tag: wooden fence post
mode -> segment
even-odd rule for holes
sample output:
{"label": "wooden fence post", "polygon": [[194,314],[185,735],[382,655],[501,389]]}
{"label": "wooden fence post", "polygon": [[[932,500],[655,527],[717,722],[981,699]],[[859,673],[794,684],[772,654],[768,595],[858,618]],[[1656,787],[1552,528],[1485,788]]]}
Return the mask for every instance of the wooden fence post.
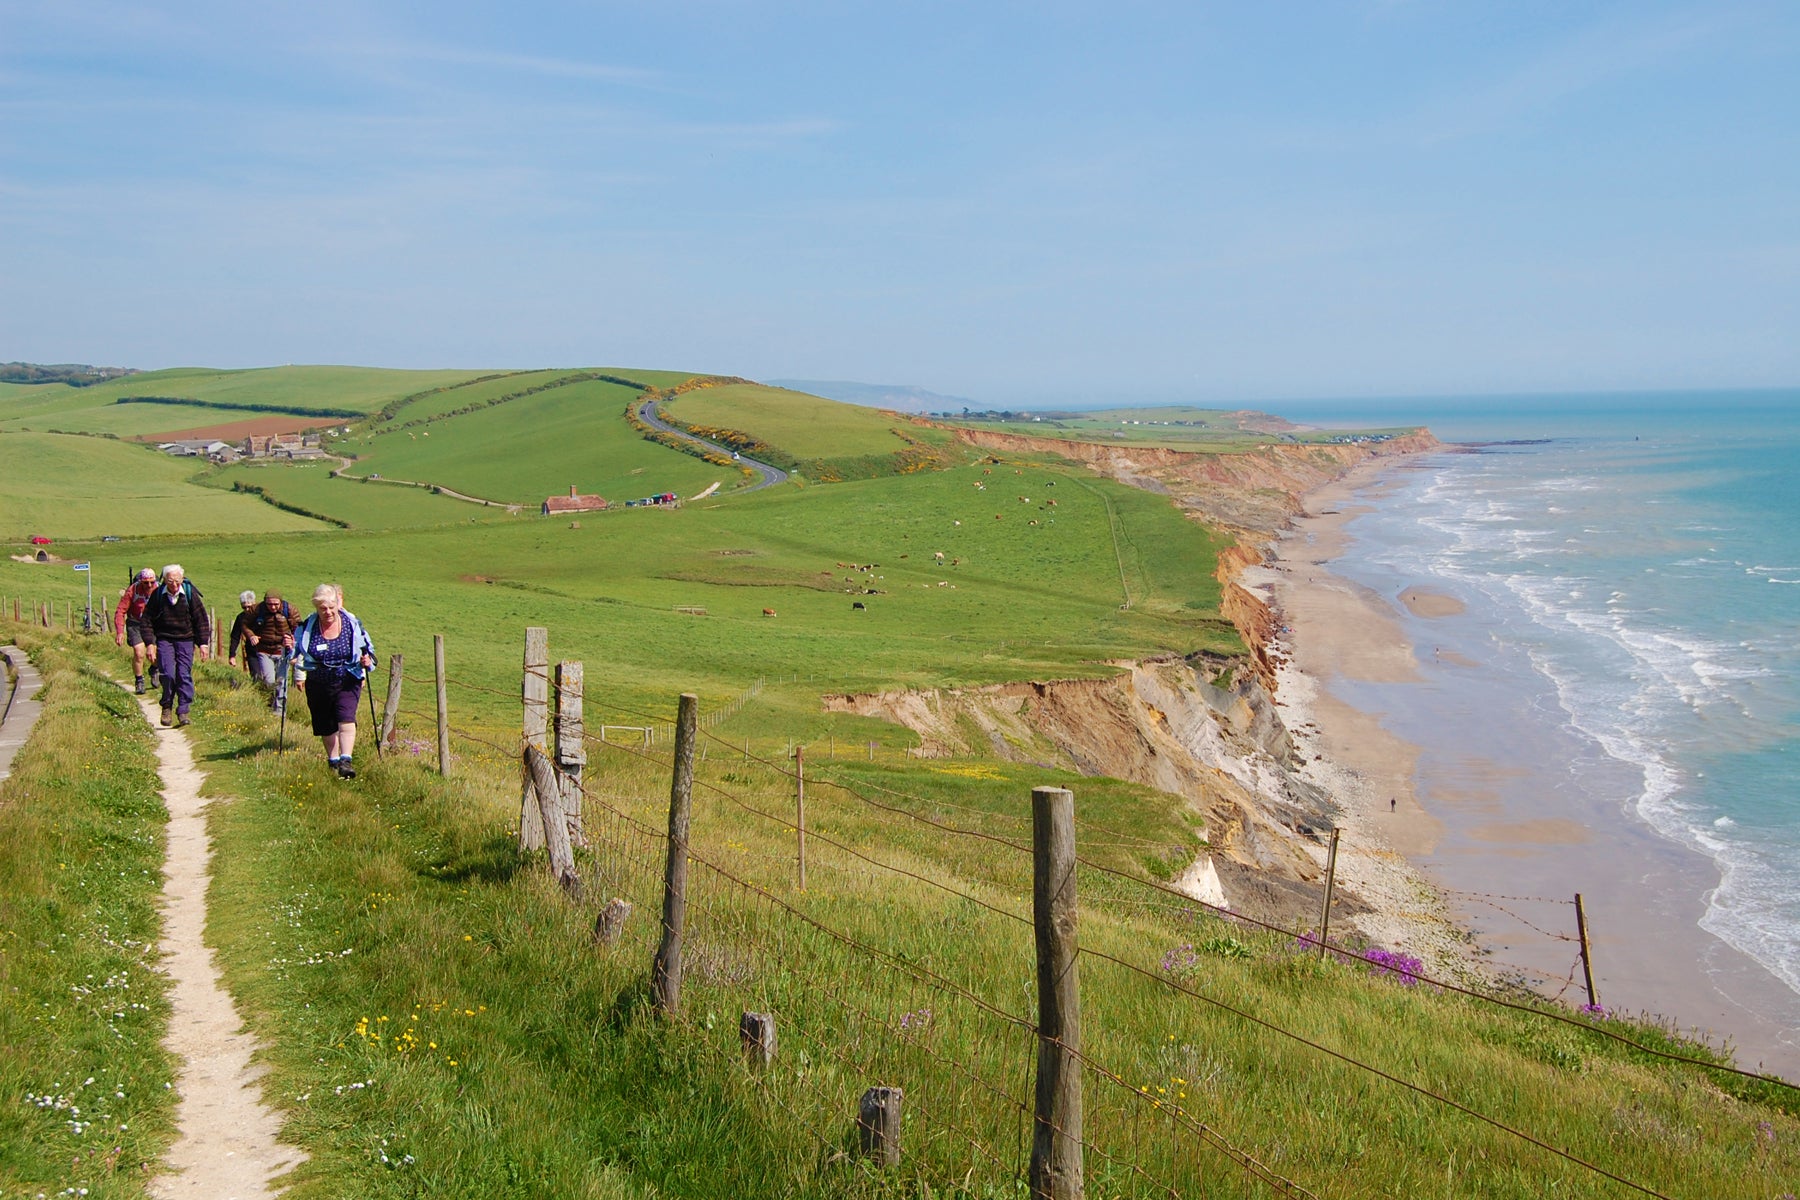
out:
{"label": "wooden fence post", "polygon": [[806,891],[806,835],[805,812],[804,763],[804,748],[796,746],[794,753],[794,759],[796,763],[796,811],[797,867],[798,890]]}
{"label": "wooden fence post", "polygon": [[901,1159],[901,1139],[904,1091],[899,1087],[878,1086],[869,1088],[860,1098],[857,1122],[860,1151],[864,1157],[875,1160],[877,1167],[896,1167]]}
{"label": "wooden fence post", "polygon": [[633,909],[633,904],[615,896],[607,905],[602,908],[596,919],[593,935],[593,939],[596,944],[611,946],[617,943],[623,932],[624,926]]}
{"label": "wooden fence post", "polygon": [[[525,632],[522,684],[523,715],[522,734],[524,743],[547,753],[548,707],[548,637],[546,627],[528,627]],[[527,775],[522,782],[519,836],[520,847],[528,851],[545,847],[545,833],[531,778]]]}
{"label": "wooden fence post", "polygon": [[1078,967],[1076,865],[1073,794],[1065,788],[1037,787],[1032,792],[1034,873],[1033,895],[1038,987],[1038,1051],[1034,1125],[1028,1189],[1033,1200],[1079,1200],[1084,1191],[1083,1154],[1083,1101]]}
{"label": "wooden fence post", "polygon": [[1580,953],[1589,1005],[1590,1008],[1600,1008],[1600,1002],[1593,979],[1589,938],[1586,923],[1582,894],[1576,893],[1574,899],[1577,919]]}
{"label": "wooden fence post", "polygon": [[1340,829],[1334,828],[1331,835],[1325,881],[1323,905],[1320,926],[1320,958],[1325,956],[1328,939],[1335,878],[1335,865],[1339,847]]}
{"label": "wooden fence post", "polygon": [[548,757],[538,747],[527,744],[523,749],[525,773],[534,781],[533,791],[540,807],[551,871],[570,898],[579,898],[581,886],[575,867],[565,817],[562,811],[561,792],[554,769]]}
{"label": "wooden fence post", "polygon": [[447,693],[447,680],[445,660],[445,643],[442,635],[434,635],[434,656],[437,726],[437,744],[440,775],[446,778],[450,773],[450,750]]}
{"label": "wooden fence post", "polygon": [[404,659],[402,653],[393,653],[389,659],[389,679],[383,718],[379,735],[379,743],[392,747],[395,727],[401,699]]}
{"label": "wooden fence post", "polygon": [[560,805],[571,840],[578,845],[587,845],[583,829],[583,774],[587,757],[585,749],[583,703],[583,663],[576,661],[562,661],[556,667],[556,708],[555,719],[557,772],[560,778]]}
{"label": "wooden fence post", "polygon": [[661,1013],[672,1016],[679,1012],[682,975],[681,951],[685,919],[689,827],[698,700],[695,694],[680,695],[669,815],[662,939],[653,964],[652,989],[654,1004]]}
{"label": "wooden fence post", "polygon": [[777,1042],[775,1019],[773,1014],[744,1011],[740,1019],[740,1042],[747,1057],[754,1065],[768,1066],[776,1056]]}

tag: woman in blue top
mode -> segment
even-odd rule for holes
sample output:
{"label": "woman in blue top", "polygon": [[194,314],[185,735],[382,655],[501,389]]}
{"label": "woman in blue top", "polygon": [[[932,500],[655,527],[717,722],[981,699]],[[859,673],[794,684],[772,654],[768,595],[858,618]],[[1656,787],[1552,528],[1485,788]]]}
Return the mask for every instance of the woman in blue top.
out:
{"label": "woman in blue top", "polygon": [[343,592],[337,584],[319,584],[312,596],[315,612],[300,623],[294,634],[294,652],[306,674],[305,691],[314,734],[321,738],[329,765],[342,779],[355,779],[352,756],[356,734],[356,720],[364,678],[377,662],[373,645],[357,617],[343,609]]}

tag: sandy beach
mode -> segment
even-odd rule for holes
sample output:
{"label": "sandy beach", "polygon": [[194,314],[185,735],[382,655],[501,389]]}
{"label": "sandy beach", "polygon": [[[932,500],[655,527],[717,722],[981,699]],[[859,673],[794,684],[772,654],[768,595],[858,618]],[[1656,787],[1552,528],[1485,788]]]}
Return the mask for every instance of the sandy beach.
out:
{"label": "sandy beach", "polygon": [[1533,795],[1518,764],[1549,751],[1524,743],[1502,756],[1483,756],[1431,743],[1433,770],[1421,775],[1422,749],[1391,732],[1392,714],[1347,701],[1364,685],[1419,685],[1422,652],[1442,668],[1475,671],[1479,662],[1427,643],[1430,624],[1463,615],[1464,603],[1418,580],[1387,596],[1335,574],[1330,567],[1352,542],[1354,519],[1391,494],[1406,463],[1376,462],[1304,497],[1304,511],[1266,566],[1247,571],[1242,581],[1280,613],[1278,694],[1312,780],[1332,793],[1341,807],[1340,876],[1377,910],[1356,920],[1370,939],[1417,954],[1436,970],[1525,982],[1574,1006],[1586,1002],[1574,934],[1572,892],[1586,890],[1598,992],[1608,1009],[1650,1014],[1715,1044],[1730,1042],[1741,1066],[1800,1078],[1800,999],[1757,964],[1699,929],[1706,891],[1718,881],[1711,862],[1640,827],[1596,826],[1592,814],[1559,812],[1551,796]]}

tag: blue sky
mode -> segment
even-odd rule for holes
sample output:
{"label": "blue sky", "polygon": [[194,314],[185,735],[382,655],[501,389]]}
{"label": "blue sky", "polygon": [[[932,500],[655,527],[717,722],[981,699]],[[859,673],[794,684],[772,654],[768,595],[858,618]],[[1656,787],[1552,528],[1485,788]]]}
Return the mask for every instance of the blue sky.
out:
{"label": "blue sky", "polygon": [[0,1],[0,358],[153,367],[329,362],[408,367],[602,364],[908,384],[1006,406],[1151,400],[1233,404],[1297,397],[1800,385],[1800,6],[1785,1],[1664,4],[1366,2],[1329,4],[531,3],[114,3]]}

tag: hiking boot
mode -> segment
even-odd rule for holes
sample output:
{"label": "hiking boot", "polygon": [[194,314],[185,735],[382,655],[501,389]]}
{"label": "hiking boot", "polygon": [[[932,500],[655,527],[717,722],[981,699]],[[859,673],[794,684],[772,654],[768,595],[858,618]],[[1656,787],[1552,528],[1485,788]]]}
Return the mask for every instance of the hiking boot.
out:
{"label": "hiking boot", "polygon": [[191,723],[188,714],[178,714],[175,721],[176,727],[187,727]]}
{"label": "hiking boot", "polygon": [[164,727],[169,727],[173,726],[175,718],[173,709],[165,706],[161,711],[160,724]]}
{"label": "hiking boot", "polygon": [[135,691],[137,695],[145,695],[147,690],[144,677],[140,675],[135,677]]}
{"label": "hiking boot", "polygon": [[352,780],[356,778],[356,771],[352,762],[348,759],[340,759],[336,768],[340,777],[346,780]]}

